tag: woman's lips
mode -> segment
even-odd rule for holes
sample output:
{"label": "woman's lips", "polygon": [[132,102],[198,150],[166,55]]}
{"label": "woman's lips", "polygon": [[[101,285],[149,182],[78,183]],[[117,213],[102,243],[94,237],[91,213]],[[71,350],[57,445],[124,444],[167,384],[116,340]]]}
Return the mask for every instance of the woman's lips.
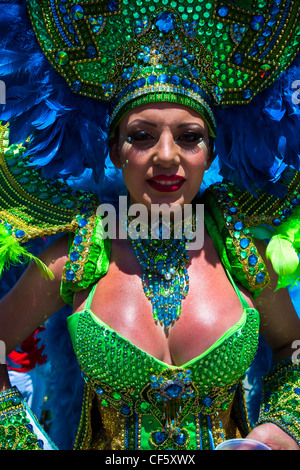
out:
{"label": "woman's lips", "polygon": [[147,180],[150,186],[154,189],[160,192],[170,192],[177,191],[183,184],[185,180],[183,177],[177,175],[167,176],[163,175],[159,175],[155,177],[148,180]]}

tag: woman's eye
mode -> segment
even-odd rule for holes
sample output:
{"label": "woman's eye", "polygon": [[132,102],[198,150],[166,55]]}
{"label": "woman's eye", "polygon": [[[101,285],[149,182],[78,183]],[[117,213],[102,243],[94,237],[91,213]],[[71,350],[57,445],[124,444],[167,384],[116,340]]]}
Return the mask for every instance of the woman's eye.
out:
{"label": "woman's eye", "polygon": [[177,142],[186,143],[196,143],[200,142],[203,138],[200,134],[192,132],[186,132],[180,136],[177,140]]}
{"label": "woman's eye", "polygon": [[136,142],[147,142],[155,139],[147,132],[145,131],[140,131],[135,133],[131,135],[130,136],[130,140]]}

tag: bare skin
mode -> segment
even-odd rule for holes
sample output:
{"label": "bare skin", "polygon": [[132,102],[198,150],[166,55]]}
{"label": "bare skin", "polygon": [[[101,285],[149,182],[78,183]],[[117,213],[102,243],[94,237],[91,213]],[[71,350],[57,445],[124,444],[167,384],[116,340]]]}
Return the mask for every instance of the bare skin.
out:
{"label": "bare skin", "polygon": [[[134,254],[130,243],[126,240],[112,240],[111,260],[108,272],[98,283],[91,307],[95,315],[142,350],[163,362],[179,366],[185,364],[204,352],[241,318],[242,306],[229,280],[211,239],[206,231],[203,249],[191,252],[188,269],[190,280],[189,294],[182,304],[182,314],[168,334],[153,321],[151,304],[144,295],[141,282],[141,268]],[[199,143],[199,132],[204,139],[208,140],[208,129],[201,116],[179,105],[139,107],[120,123],[120,140],[112,147],[111,158],[115,165],[120,167],[129,160],[122,173],[131,197],[131,203],[141,202],[148,206],[153,202],[167,202],[171,205],[188,203],[193,199],[202,181],[205,169],[209,167],[212,160],[208,144]],[[55,281],[45,281],[40,275],[36,267],[32,265],[13,289],[0,303],[0,330],[8,352],[13,349],[43,321],[63,306],[59,293],[63,267],[67,258],[67,242],[65,236],[42,254],[42,259],[50,268],[55,276]],[[249,293],[240,288],[250,307],[257,307],[261,315],[261,331],[274,353],[274,360],[278,361],[291,356],[291,344],[300,338],[300,323],[287,291],[265,289],[255,304]],[[274,449],[299,449],[294,440],[274,424],[265,424],[254,429],[249,436],[265,443]],[[178,175],[186,179],[180,190],[163,194],[149,185],[148,180],[159,174]],[[74,312],[82,310],[89,291],[83,291],[76,294],[74,302]],[[269,265],[272,281],[272,288],[276,287],[276,277]],[[129,129],[134,141],[124,144]],[[264,254],[264,246],[259,246],[260,252]],[[3,387],[7,387],[7,380],[3,379]],[[198,137],[194,139],[193,131]]]}

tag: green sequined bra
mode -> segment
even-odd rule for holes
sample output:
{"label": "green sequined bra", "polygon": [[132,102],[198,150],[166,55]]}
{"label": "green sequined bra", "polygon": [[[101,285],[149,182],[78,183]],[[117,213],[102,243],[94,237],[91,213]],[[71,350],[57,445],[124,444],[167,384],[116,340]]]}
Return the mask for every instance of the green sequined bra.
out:
{"label": "green sequined bra", "polygon": [[228,273],[243,307],[243,312],[239,322],[232,327],[204,353],[180,367],[168,365],[143,351],[101,321],[90,309],[91,302],[96,285],[92,288],[83,311],[72,314],[68,319],[68,326],[74,348],[85,382],[85,392],[80,423],[74,449],[150,450],[171,449],[214,449],[216,445],[226,439],[245,435],[249,433],[242,393],[241,378],[253,360],[258,345],[259,313],[248,306]]}

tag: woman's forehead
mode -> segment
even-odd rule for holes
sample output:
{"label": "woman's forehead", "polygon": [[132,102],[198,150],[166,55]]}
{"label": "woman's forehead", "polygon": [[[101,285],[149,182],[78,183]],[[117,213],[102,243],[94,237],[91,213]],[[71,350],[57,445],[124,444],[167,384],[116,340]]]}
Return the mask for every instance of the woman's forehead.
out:
{"label": "woman's forehead", "polygon": [[122,126],[127,126],[137,120],[149,120],[160,123],[164,122],[172,124],[181,123],[185,121],[188,122],[197,122],[204,127],[205,121],[201,115],[189,107],[177,103],[161,102],[139,106],[127,113],[121,122]]}

